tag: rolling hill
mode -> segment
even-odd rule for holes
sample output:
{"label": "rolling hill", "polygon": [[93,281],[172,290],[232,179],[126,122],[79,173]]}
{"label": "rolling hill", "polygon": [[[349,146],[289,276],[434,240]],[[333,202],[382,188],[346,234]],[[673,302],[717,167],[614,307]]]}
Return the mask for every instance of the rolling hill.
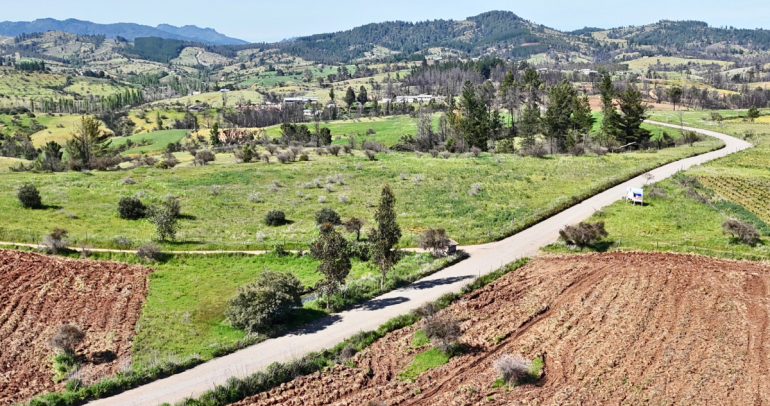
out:
{"label": "rolling hill", "polygon": [[189,25],[182,27],[177,27],[166,24],[162,24],[156,27],[130,23],[101,24],[73,19],[61,20],[48,18],[25,22],[0,22],[0,35],[7,36],[17,36],[21,34],[27,34],[52,31],[61,31],[81,35],[103,35],[108,38],[122,37],[132,41],[138,37],[154,37],[199,42],[211,45],[231,45],[246,44],[246,41],[228,37],[210,28],[201,28]]}

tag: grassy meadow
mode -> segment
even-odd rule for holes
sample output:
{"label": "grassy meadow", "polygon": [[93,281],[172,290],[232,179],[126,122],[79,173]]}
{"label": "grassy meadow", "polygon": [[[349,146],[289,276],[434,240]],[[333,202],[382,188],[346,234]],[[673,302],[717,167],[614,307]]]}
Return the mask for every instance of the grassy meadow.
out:
{"label": "grassy meadow", "polygon": [[[770,192],[770,138],[764,137],[756,147],[687,170],[671,180],[665,180],[657,184],[664,194],[657,197],[645,197],[645,206],[634,205],[618,202],[596,213],[588,222],[604,221],[609,235],[608,240],[586,249],[602,251],[610,249],[682,252],[729,258],[770,259],[770,212],[767,198]],[[753,224],[763,236],[762,242],[754,247],[737,242],[722,231],[722,222],[731,218]],[[544,249],[549,252],[570,252],[564,244],[558,243]],[[706,197],[707,202],[697,196]]]}
{"label": "grassy meadow", "polygon": [[[248,163],[233,165],[232,154],[219,154],[213,165],[195,167],[185,164],[169,170],[145,167],[116,172],[0,173],[0,240],[37,243],[55,227],[69,230],[72,243],[114,248],[116,238],[126,238],[137,246],[155,238],[153,226],[147,220],[129,221],[117,216],[117,202],[123,196],[138,196],[146,204],[157,203],[168,194],[178,196],[182,206],[181,228],[176,241],[164,245],[178,249],[259,249],[280,244],[309,244],[316,232],[314,214],[323,207],[332,207],[344,218],[360,217],[371,223],[382,185],[389,182],[397,196],[399,222],[404,232],[401,245],[415,247],[417,234],[426,227],[442,227],[461,244],[483,243],[501,238],[610,185],[663,164],[719,147],[722,143],[711,139],[695,145],[656,151],[600,156],[557,156],[541,159],[508,155],[455,156],[445,159],[411,153],[379,153],[376,161],[369,161],[359,150],[349,156],[319,156],[310,152],[310,161],[278,164],[273,157],[270,164]],[[14,191],[24,183],[33,183],[40,191],[46,208],[34,211],[20,207]],[[285,211],[289,224],[278,227],[265,226],[264,215],[275,208]],[[123,182],[129,176],[134,184]]]}

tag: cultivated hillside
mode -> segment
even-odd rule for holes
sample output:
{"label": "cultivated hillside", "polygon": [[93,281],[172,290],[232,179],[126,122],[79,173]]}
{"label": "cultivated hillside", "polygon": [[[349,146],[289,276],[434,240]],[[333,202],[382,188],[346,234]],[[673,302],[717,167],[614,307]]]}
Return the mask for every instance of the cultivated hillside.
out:
{"label": "cultivated hillside", "polygon": [[[562,404],[709,404],[730,405],[765,404],[770,396],[768,381],[768,309],[767,290],[770,283],[770,267],[759,263],[730,261],[685,255],[638,253],[612,253],[542,258],[464,298],[443,311],[461,320],[463,351],[448,362],[416,376],[413,381],[398,376],[416,356],[431,347],[410,327],[392,333],[352,358],[351,362],[311,376],[302,377],[271,392],[239,402],[239,406],[274,405],[337,405],[396,404],[401,405]],[[494,385],[499,376],[491,363],[503,354],[522,355],[528,359],[543,359],[542,377],[532,382],[515,386]]]}

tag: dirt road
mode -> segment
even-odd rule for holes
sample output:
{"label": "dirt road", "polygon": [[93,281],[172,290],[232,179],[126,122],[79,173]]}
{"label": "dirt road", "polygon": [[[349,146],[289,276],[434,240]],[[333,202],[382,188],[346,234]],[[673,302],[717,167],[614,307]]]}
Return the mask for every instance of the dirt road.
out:
{"label": "dirt road", "polygon": [[[522,257],[536,255],[540,247],[557,240],[559,230],[565,225],[577,223],[591,216],[593,212],[624,197],[627,187],[645,185],[645,179],[640,176],[601,193],[530,228],[499,242],[463,248],[471,255],[469,259],[423,279],[404,288],[393,291],[370,301],[358,308],[330,316],[305,326],[292,334],[269,340],[226,356],[216,359],[184,372],[105,399],[94,401],[91,405],[156,406],[164,402],[173,403],[189,396],[196,396],[225,382],[230,376],[244,376],[263,369],[271,363],[286,361],[311,351],[327,348],[360,331],[373,330],[388,319],[405,313],[425,302],[433,300],[448,292],[455,292],[474,278]],[[651,171],[655,181],[665,179],[682,170],[751,147],[748,143],[729,136],[711,131],[685,127],[685,129],[694,131],[723,140],[727,146],[723,149],[672,163]],[[680,127],[662,123],[651,123],[676,128]]]}

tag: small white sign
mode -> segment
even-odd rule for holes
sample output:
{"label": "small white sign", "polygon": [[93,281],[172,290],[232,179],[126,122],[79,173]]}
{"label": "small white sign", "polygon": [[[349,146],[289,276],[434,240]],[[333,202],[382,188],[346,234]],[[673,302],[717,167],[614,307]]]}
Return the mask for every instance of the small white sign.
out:
{"label": "small white sign", "polygon": [[643,204],[643,188],[638,188],[628,187],[627,190],[626,201],[630,201],[635,204],[636,203],[637,203]]}

